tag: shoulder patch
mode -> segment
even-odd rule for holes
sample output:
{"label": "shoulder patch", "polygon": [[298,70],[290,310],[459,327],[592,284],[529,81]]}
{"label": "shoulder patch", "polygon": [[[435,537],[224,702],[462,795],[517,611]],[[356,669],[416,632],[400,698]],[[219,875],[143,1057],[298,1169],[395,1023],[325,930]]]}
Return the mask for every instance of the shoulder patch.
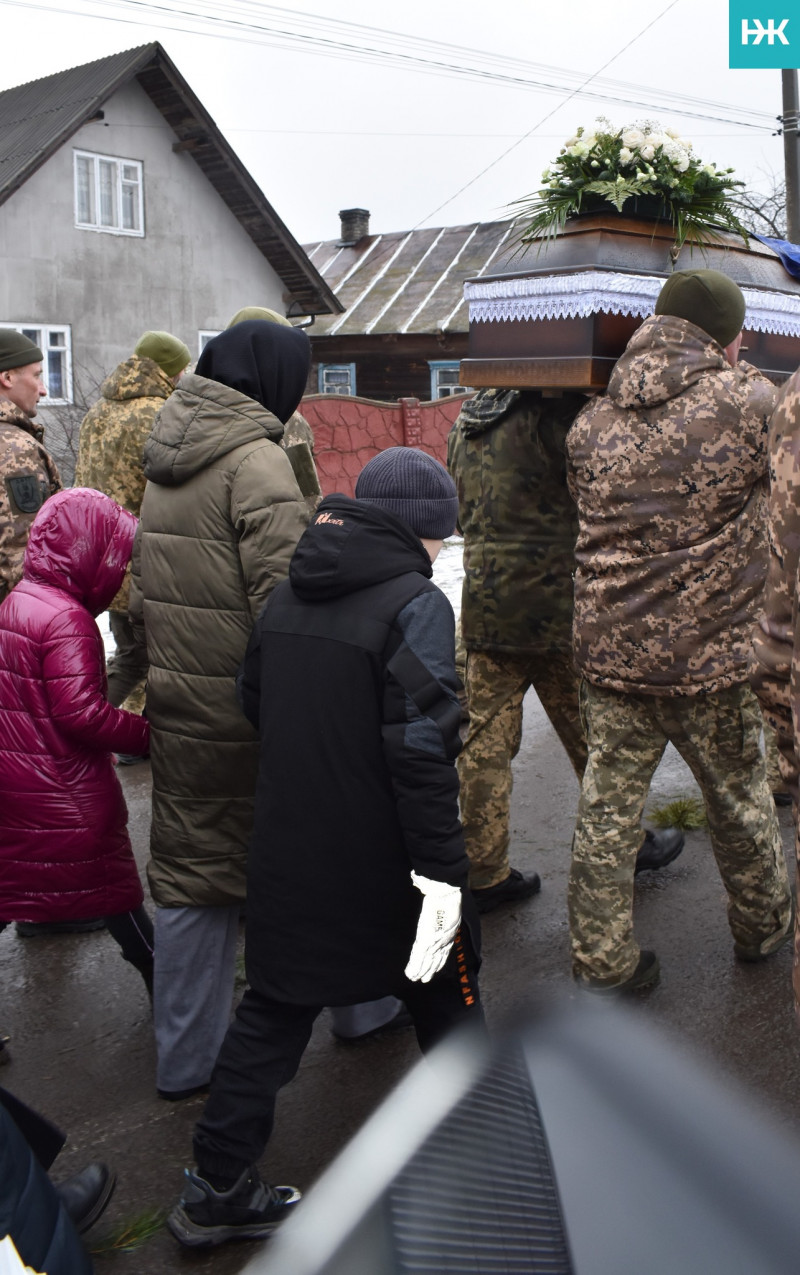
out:
{"label": "shoulder patch", "polygon": [[48,493],[42,490],[42,485],[37,475],[33,474],[20,474],[13,476],[7,476],[5,480],[10,503],[13,511],[27,515],[36,513],[43,504]]}

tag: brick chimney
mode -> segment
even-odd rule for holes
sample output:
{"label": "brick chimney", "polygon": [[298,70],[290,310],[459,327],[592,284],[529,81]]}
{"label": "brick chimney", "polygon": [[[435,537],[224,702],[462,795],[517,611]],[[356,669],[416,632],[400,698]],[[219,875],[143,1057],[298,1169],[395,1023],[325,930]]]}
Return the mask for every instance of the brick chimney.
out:
{"label": "brick chimney", "polygon": [[369,221],[370,215],[369,211],[358,207],[339,211],[341,223],[341,229],[340,246],[354,246],[362,238],[369,235]]}

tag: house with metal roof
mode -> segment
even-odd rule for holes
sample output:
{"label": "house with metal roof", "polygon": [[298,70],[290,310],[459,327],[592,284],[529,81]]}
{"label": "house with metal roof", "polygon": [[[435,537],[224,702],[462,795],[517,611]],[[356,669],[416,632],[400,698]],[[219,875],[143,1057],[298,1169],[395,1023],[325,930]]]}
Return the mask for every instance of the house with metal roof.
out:
{"label": "house with metal roof", "polygon": [[0,92],[0,325],[24,331],[44,349],[47,395],[41,415],[48,429],[63,431],[65,438],[49,440],[69,471],[69,450],[78,443],[75,426],[107,372],[130,354],[137,339],[147,329],[166,329],[183,339],[195,356],[241,305],[260,304],[294,316],[334,316],[342,309],[331,288],[281,220],[162,46],[154,42]]}
{"label": "house with metal roof", "polygon": [[338,239],[304,245],[310,259],[341,302],[344,312],[318,317],[308,332],[312,342],[313,361],[308,393],[345,394],[383,401],[409,397],[431,400],[461,392],[458,362],[467,355],[468,309],[463,296],[464,280],[480,277],[507,257],[512,247],[512,222],[503,221],[402,232],[369,234],[369,213],[361,208],[341,211],[341,233]]}

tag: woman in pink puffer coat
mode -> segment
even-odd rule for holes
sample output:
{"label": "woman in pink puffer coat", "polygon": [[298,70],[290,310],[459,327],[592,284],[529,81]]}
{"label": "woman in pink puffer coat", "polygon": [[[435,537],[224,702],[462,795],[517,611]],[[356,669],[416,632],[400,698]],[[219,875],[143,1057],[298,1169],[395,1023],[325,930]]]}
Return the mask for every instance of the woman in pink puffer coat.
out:
{"label": "woman in pink puffer coat", "polygon": [[152,986],[152,924],[143,907],[143,894],[127,830],[127,809],[112,761],[112,750],[138,754],[147,752],[150,727],[144,718],[112,707],[107,700],[103,641],[94,618],[106,609],[120,587],[131,553],[137,519],[100,492],[81,488],[59,492],[44,504],[33,522],[25,555],[23,579],[0,605],[0,930],[11,921],[64,921],[102,915],[124,958],[138,968],[149,990]]}

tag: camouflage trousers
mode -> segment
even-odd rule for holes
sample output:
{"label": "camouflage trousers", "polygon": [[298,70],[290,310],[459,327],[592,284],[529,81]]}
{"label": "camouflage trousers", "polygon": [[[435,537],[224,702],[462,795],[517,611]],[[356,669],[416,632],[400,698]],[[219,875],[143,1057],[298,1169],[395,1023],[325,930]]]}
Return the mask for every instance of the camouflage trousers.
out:
{"label": "camouflage trousers", "polygon": [[712,849],[728,896],[727,918],[735,941],[750,948],[785,932],[791,921],[791,897],[779,828],[760,747],[761,713],[757,700],[746,683],[706,696],[657,697],[620,694],[583,682],[579,699],[588,745],[588,760],[581,789],[568,892],[573,974],[621,983],[635,971],[640,952],[633,934],[633,890],[635,861],[641,838],[639,826],[650,782],[669,740],[677,749],[698,781],[705,803]]}
{"label": "camouflage trousers", "polygon": [[108,701],[116,707],[124,706],[130,711],[141,712],[144,706],[144,684],[149,667],[146,654],[137,646],[127,613],[110,610],[109,615],[109,626],[116,645],[116,651],[107,664]]}
{"label": "camouflage trousers", "polygon": [[565,645],[564,651],[545,653],[504,654],[498,652],[468,651],[465,680],[470,719],[467,737],[457,763],[460,782],[460,800],[466,847],[471,864],[470,887],[485,888],[503,880],[509,875],[510,803],[512,784],[511,764],[520,749],[522,730],[522,707],[525,694],[532,685],[580,778],[587,758],[578,705],[579,680],[570,651]]}

